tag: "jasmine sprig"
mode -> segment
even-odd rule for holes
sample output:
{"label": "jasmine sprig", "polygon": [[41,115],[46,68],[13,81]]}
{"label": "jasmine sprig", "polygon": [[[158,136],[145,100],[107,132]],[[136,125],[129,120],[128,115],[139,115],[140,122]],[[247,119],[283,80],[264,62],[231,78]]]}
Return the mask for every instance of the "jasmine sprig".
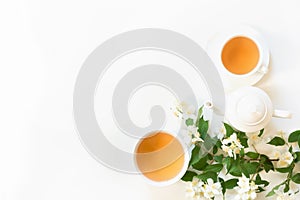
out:
{"label": "jasmine sprig", "polygon": [[[222,195],[215,196],[211,195],[204,198],[209,199],[225,198],[227,190],[231,190],[236,191],[237,199],[255,199],[257,193],[264,192],[269,184],[269,181],[262,179],[260,174],[263,172],[267,173],[270,171],[277,173],[287,173],[286,179],[269,191],[266,196],[269,197],[275,195],[286,195],[291,196],[299,191],[290,191],[290,186],[291,182],[300,184],[300,173],[295,172],[295,167],[300,160],[300,153],[293,149],[291,143],[297,143],[300,147],[300,130],[291,133],[287,142],[282,135],[273,137],[266,145],[277,146],[285,146],[289,149],[276,157],[271,158],[257,150],[254,144],[249,144],[249,138],[246,133],[235,129],[225,122],[216,137],[208,132],[209,128],[209,121],[205,120],[203,114],[203,105],[195,115],[198,116],[192,119],[184,118],[187,129],[192,126],[194,132],[190,138],[196,142],[191,142],[193,148],[188,169],[182,179],[190,184],[194,180],[198,180],[198,183],[189,188],[190,196],[196,198],[208,191],[198,189],[208,184],[208,179],[211,185],[213,183],[221,186]],[[265,132],[263,128],[255,137],[262,137]],[[253,152],[250,147],[254,148]],[[201,186],[197,185],[199,182]]]}

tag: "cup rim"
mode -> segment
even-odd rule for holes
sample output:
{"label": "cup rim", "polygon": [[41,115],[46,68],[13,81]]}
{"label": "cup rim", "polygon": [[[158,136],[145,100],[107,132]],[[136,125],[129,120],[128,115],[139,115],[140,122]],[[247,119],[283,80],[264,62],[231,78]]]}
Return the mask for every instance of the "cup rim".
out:
{"label": "cup rim", "polygon": [[136,156],[134,156],[134,163],[137,169],[140,173],[138,174],[149,184],[155,186],[162,187],[171,185],[175,183],[181,179],[186,172],[187,170],[190,158],[189,148],[188,147],[180,137],[176,137],[177,135],[170,131],[164,130],[159,130],[157,131],[152,131],[146,134],[145,135],[144,137],[140,138],[134,150],[134,154],[136,154],[137,148],[141,142],[145,137],[145,136],[149,136],[152,134],[159,133],[157,132],[162,132],[170,135],[177,139],[177,140],[180,144],[183,150],[184,160],[184,162],[182,168],[178,174],[172,178],[164,181],[155,181],[145,176],[140,170],[138,166]]}
{"label": "cup rim", "polygon": [[[221,49],[219,57],[220,57],[222,65],[227,74],[231,75],[229,76],[240,77],[247,77],[252,75],[259,71],[259,67],[260,69],[263,65],[263,51],[264,51],[262,46],[258,40],[258,39],[251,35],[249,34],[241,33],[239,34],[231,35],[225,39],[221,46]],[[259,53],[259,59],[256,65],[252,70],[247,73],[243,74],[236,74],[231,72],[227,69],[223,63],[222,59],[222,55],[224,47],[229,41],[238,37],[244,37],[249,39],[253,41],[256,45],[258,49]]]}

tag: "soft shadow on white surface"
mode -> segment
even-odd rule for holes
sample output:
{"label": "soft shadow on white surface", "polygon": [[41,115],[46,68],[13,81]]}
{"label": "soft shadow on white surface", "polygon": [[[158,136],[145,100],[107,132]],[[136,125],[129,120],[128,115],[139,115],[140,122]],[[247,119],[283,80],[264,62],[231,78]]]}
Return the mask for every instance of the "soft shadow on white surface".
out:
{"label": "soft shadow on white surface", "polygon": [[[269,135],[280,129],[289,131],[300,128],[299,104],[300,96],[299,80],[300,68],[300,26],[299,1],[278,1],[268,0],[236,1],[232,0],[224,1],[198,1],[179,2],[170,0],[145,2],[137,0],[129,1],[65,1],[14,0],[0,2],[0,20],[1,24],[0,43],[0,84],[1,98],[0,155],[1,159],[0,172],[0,200],[40,200],[65,199],[82,200],[116,199],[149,200],[184,199],[184,188],[181,183],[165,188],[155,188],[144,183],[140,177],[118,173],[105,168],[94,160],[81,145],[74,126],[72,111],[72,100],[73,88],[77,74],[83,61],[95,47],[112,36],[131,29],[153,27],[170,29],[186,35],[204,47],[211,36],[223,28],[233,24],[244,23],[252,25],[264,34],[270,47],[272,63],[270,74],[257,85],[265,89],[272,99],[275,107],[290,110],[295,114],[291,120],[272,119]],[[272,185],[278,183],[279,177],[272,176]],[[262,195],[259,199],[265,199]]]}

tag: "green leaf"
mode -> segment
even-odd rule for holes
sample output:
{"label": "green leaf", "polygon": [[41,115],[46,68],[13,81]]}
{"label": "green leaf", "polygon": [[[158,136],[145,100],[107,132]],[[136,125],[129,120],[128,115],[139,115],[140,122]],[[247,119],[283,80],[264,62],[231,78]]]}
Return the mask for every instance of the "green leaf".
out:
{"label": "green leaf", "polygon": [[242,175],[242,173],[241,166],[235,165],[233,166],[232,166],[229,172],[231,175],[241,177]]}
{"label": "green leaf", "polygon": [[208,160],[207,154],[206,156],[202,158],[196,163],[192,165],[193,168],[199,170],[204,170],[208,164],[207,163],[207,158]]}
{"label": "green leaf", "polygon": [[266,144],[268,144],[276,146],[281,146],[285,145],[285,141],[280,137],[276,137],[278,136],[274,137],[271,141]]}
{"label": "green leaf", "polygon": [[214,156],[214,160],[217,162],[222,163],[223,157],[223,155],[216,155],[218,156]]}
{"label": "green leaf", "polygon": [[300,147],[300,136],[298,139],[298,147]]}
{"label": "green leaf", "polygon": [[284,193],[285,193],[289,191],[290,190],[289,183],[287,183],[285,184]]}
{"label": "green leaf", "polygon": [[215,139],[210,137],[210,135],[206,134],[204,141],[204,143],[203,143],[205,148],[206,148],[207,151],[210,151],[213,147],[215,144]]}
{"label": "green leaf", "polygon": [[220,172],[223,168],[223,164],[214,164],[206,166],[207,167],[203,170],[205,171]]}
{"label": "green leaf", "polygon": [[199,179],[205,182],[210,178],[214,180],[214,182],[217,182],[217,174],[216,172],[208,171],[209,172],[205,172],[197,176]]}
{"label": "green leaf", "polygon": [[240,156],[243,157],[244,157],[245,154],[244,149],[243,147],[240,151]]}
{"label": "green leaf", "polygon": [[295,152],[295,158],[296,156],[295,161],[295,162],[299,162],[300,160],[300,152]]}
{"label": "green leaf", "polygon": [[246,132],[238,132],[237,135],[238,139],[239,139],[241,144],[246,148],[248,147],[248,138],[245,133]]}
{"label": "green leaf", "polygon": [[198,175],[197,174],[197,173],[190,171],[186,171],[186,172],[182,178],[181,179],[181,180],[186,181],[192,181],[193,177]]}
{"label": "green leaf", "polygon": [[211,154],[207,154],[208,160],[213,160],[213,156]]}
{"label": "green leaf", "polygon": [[215,145],[213,148],[213,154],[216,154],[218,151],[218,147]]}
{"label": "green leaf", "polygon": [[205,106],[201,106],[198,111],[197,119],[196,120],[196,124],[198,124],[199,120],[201,117],[203,113],[203,107]]}
{"label": "green leaf", "polygon": [[296,183],[299,184],[300,184],[300,173],[295,174],[294,176],[292,176],[291,180]]}
{"label": "green leaf", "polygon": [[199,162],[199,161],[201,158],[200,152],[200,148],[199,146],[195,146],[192,151],[192,153],[190,161],[189,166],[194,164],[198,162]]}
{"label": "green leaf", "polygon": [[292,146],[290,146],[288,151],[291,153],[293,153],[293,149]]}
{"label": "green leaf", "polygon": [[224,122],[224,126],[226,131],[226,137],[230,137],[234,132],[234,130],[229,124],[225,123]]}
{"label": "green leaf", "polygon": [[228,189],[232,189],[237,186],[238,179],[230,179],[228,180],[224,182],[223,181],[222,187]]}
{"label": "green leaf", "polygon": [[220,177],[218,177],[219,182],[221,183],[225,182],[223,181],[225,180]]}
{"label": "green leaf", "polygon": [[263,135],[264,131],[264,129],[261,129],[259,135],[258,133],[258,137],[261,137]]}
{"label": "green leaf", "polygon": [[271,190],[266,196],[266,197],[270,197],[274,195],[275,195],[275,191],[273,190]]}
{"label": "green leaf", "polygon": [[227,188],[223,187],[224,181],[225,183],[224,179],[223,179],[220,177],[218,177],[219,182],[221,183],[222,189],[222,193],[225,194],[226,190],[226,189]]}
{"label": "green leaf", "polygon": [[259,186],[257,190],[258,190],[258,193],[265,191],[265,189]]}
{"label": "green leaf", "polygon": [[223,161],[223,162],[226,166],[227,172],[228,174],[230,170],[234,161],[234,159],[230,157],[225,157]]}
{"label": "green leaf", "polygon": [[248,169],[243,165],[245,164],[241,164],[240,166],[242,174],[243,174],[248,178],[250,178],[250,172],[249,174]]}
{"label": "green leaf", "polygon": [[292,132],[289,136],[288,138],[288,142],[297,142],[299,138],[300,134],[300,130],[299,130]]}
{"label": "green leaf", "polygon": [[214,145],[217,146],[219,148],[221,148],[222,144],[220,140],[217,140],[216,144]]}
{"label": "green leaf", "polygon": [[247,151],[246,156],[248,156],[249,158],[256,159],[259,157],[259,154],[255,152],[248,152]]}
{"label": "green leaf", "polygon": [[270,172],[268,171],[273,170],[274,172],[274,166],[272,162],[269,158],[269,157],[263,154],[261,154],[260,157],[260,163],[263,167],[266,172]]}
{"label": "green leaf", "polygon": [[264,187],[268,186],[269,184],[269,182],[265,180],[262,180],[258,183],[256,184],[260,185],[264,185]]}
{"label": "green leaf", "polygon": [[258,173],[255,180],[255,184],[258,185],[264,185],[264,187],[268,186],[269,184],[269,182],[265,180],[262,180],[259,174]]}
{"label": "green leaf", "polygon": [[203,115],[198,121],[197,125],[199,133],[200,133],[200,136],[204,141],[207,135],[208,127],[208,121],[205,121],[203,117]]}
{"label": "green leaf", "polygon": [[283,168],[276,168],[276,172],[277,171],[281,173],[287,173],[291,171],[291,169],[292,171],[291,166]]}
{"label": "green leaf", "polygon": [[220,177],[218,177],[218,181],[219,181],[222,187],[222,193],[225,194],[226,190],[225,186],[224,188],[223,185],[224,181],[225,183],[224,179],[223,179]]}
{"label": "green leaf", "polygon": [[193,119],[189,118],[185,121],[186,125],[186,126],[190,126],[194,124],[194,123]]}
{"label": "green leaf", "polygon": [[220,182],[222,187],[222,191],[223,195],[225,194],[226,190],[226,189],[223,185],[225,181],[223,181],[225,180],[220,177],[218,177],[219,182]]}
{"label": "green leaf", "polygon": [[256,177],[255,181],[261,181],[262,180],[259,174],[257,174]]}
{"label": "green leaf", "polygon": [[273,188],[266,196],[267,197],[269,197],[275,195],[275,191],[279,189],[280,186],[284,184],[285,183],[282,183],[274,187]]}
{"label": "green leaf", "polygon": [[235,159],[237,160],[233,160],[232,165],[229,171],[229,172],[231,175],[241,177],[242,175],[242,171],[239,158]]}
{"label": "green leaf", "polygon": [[259,170],[257,168],[261,165],[257,162],[252,162],[250,163],[244,163],[243,165],[247,170],[249,174],[254,174]]}

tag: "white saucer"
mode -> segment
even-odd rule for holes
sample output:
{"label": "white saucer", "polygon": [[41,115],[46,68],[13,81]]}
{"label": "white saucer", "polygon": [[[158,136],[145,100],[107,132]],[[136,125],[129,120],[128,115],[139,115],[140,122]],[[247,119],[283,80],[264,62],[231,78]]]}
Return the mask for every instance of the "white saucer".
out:
{"label": "white saucer", "polygon": [[226,72],[221,60],[221,53],[224,42],[231,38],[235,36],[251,36],[251,38],[255,38],[255,40],[259,42],[262,47],[262,63],[268,70],[269,62],[269,49],[262,35],[258,32],[252,28],[248,26],[239,26],[237,27],[229,28],[218,33],[214,36],[208,41],[206,49],[207,53],[213,61],[219,72],[223,82],[225,90],[229,91],[245,86],[250,86],[255,84],[266,74],[258,71],[250,76],[232,77]]}

